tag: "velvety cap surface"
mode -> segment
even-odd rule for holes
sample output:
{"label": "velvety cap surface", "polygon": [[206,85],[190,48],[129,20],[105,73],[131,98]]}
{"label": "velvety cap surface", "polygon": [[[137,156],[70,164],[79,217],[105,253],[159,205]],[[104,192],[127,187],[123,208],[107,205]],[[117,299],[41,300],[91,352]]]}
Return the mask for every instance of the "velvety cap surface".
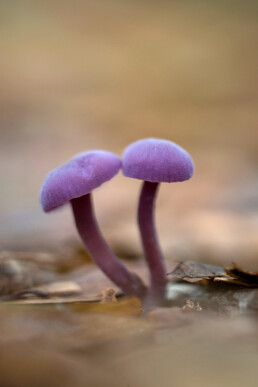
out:
{"label": "velvety cap surface", "polygon": [[129,145],[125,150],[123,156],[123,172],[125,176],[151,182],[178,182],[190,179],[193,175],[194,167],[193,162],[189,154],[182,148],[178,145],[170,141],[152,138],[139,140]]}
{"label": "velvety cap surface", "polygon": [[118,173],[121,167],[121,161],[119,157],[113,153],[101,150],[95,150],[93,151],[87,151],[79,154],[61,166],[51,171],[46,177],[43,183],[40,194],[40,199],[43,210],[47,212],[64,204],[72,199],[85,195],[112,178]]}

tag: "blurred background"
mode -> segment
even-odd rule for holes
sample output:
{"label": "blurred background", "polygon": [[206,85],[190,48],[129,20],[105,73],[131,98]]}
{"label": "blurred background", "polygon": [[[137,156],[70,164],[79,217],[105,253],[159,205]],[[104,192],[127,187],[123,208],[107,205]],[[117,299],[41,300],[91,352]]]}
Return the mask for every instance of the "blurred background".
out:
{"label": "blurred background", "polygon": [[[194,159],[196,168],[194,178],[188,182],[162,185],[157,202],[157,224],[162,245],[167,257],[203,260],[224,264],[232,260],[257,269],[258,237],[258,179],[257,80],[258,44],[257,5],[256,1],[167,1],[83,0],[5,1],[0,2],[0,168],[1,190],[0,217],[0,249],[57,251],[79,242],[68,206],[47,215],[40,209],[38,196],[40,187],[47,172],[64,162],[80,151],[99,148],[110,150],[120,155],[129,143],[144,137],[158,137],[172,140],[188,150]],[[94,196],[97,215],[103,232],[113,248],[133,254],[142,254],[135,220],[137,203],[141,182],[124,178],[121,174],[97,190]]]}

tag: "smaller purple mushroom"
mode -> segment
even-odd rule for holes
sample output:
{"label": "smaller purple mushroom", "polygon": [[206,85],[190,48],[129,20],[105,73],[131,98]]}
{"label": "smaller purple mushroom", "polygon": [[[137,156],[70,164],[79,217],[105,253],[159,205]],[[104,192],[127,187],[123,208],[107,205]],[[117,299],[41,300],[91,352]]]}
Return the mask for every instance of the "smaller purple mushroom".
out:
{"label": "smaller purple mushroom", "polygon": [[144,287],[138,277],[129,271],[115,255],[108,246],[101,233],[97,224],[91,199],[91,192],[105,182],[113,178],[119,171],[121,167],[121,161],[119,157],[113,153],[102,150],[94,150],[92,151],[82,152],[61,166],[51,171],[46,177],[43,183],[40,194],[40,199],[43,210],[46,212],[53,210],[69,202],[71,202],[74,217],[77,229],[86,247],[94,261],[100,268],[116,285],[122,289],[125,294],[132,295],[142,296],[144,292]]}
{"label": "smaller purple mushroom", "polygon": [[153,214],[156,195],[160,182],[166,182],[171,183],[185,181],[192,177],[194,169],[193,161],[188,153],[178,145],[172,142],[160,139],[150,138],[135,141],[125,149],[123,156],[123,174],[127,177],[143,180],[144,181],[139,201],[138,212],[138,222],[146,260],[149,266],[151,281],[150,289],[149,293],[154,302],[158,302],[165,299],[166,285],[166,270],[163,257],[160,249],[155,227]]}

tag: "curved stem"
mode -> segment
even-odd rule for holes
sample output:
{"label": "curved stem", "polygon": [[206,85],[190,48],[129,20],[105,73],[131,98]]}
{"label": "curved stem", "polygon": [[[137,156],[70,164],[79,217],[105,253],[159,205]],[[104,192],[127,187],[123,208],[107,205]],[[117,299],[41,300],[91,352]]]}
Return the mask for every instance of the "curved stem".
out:
{"label": "curved stem", "polygon": [[154,214],[155,200],[159,185],[159,183],[153,183],[145,181],[143,184],[138,207],[138,222],[146,260],[149,267],[151,280],[150,293],[153,297],[163,298],[165,297],[166,285],[167,282],[166,277],[166,271],[163,256],[160,249],[154,222]]}
{"label": "curved stem", "polygon": [[91,200],[91,194],[88,194],[81,197],[71,200],[74,217],[77,229],[86,247],[92,258],[99,267],[106,275],[110,279],[119,287],[122,289],[125,294],[142,296],[144,292],[144,286],[138,278],[126,268],[120,260],[116,257],[107,244],[103,237],[97,224]]}

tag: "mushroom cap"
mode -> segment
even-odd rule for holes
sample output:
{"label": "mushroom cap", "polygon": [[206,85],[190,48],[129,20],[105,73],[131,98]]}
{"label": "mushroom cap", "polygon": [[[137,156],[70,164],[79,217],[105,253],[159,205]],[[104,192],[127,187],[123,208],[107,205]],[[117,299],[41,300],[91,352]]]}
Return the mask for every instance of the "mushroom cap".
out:
{"label": "mushroom cap", "polygon": [[114,177],[119,171],[121,167],[121,161],[118,156],[110,152],[102,150],[94,150],[80,153],[64,164],[50,171],[46,177],[41,188],[40,195],[40,200],[43,210],[47,212],[65,204],[71,200],[82,196],[89,193],[100,185]]}
{"label": "mushroom cap", "polygon": [[192,177],[194,170],[194,164],[189,154],[180,146],[170,141],[153,138],[148,138],[139,140],[129,145],[124,151],[122,164],[123,172],[125,176],[151,182],[178,182],[187,180]]}

